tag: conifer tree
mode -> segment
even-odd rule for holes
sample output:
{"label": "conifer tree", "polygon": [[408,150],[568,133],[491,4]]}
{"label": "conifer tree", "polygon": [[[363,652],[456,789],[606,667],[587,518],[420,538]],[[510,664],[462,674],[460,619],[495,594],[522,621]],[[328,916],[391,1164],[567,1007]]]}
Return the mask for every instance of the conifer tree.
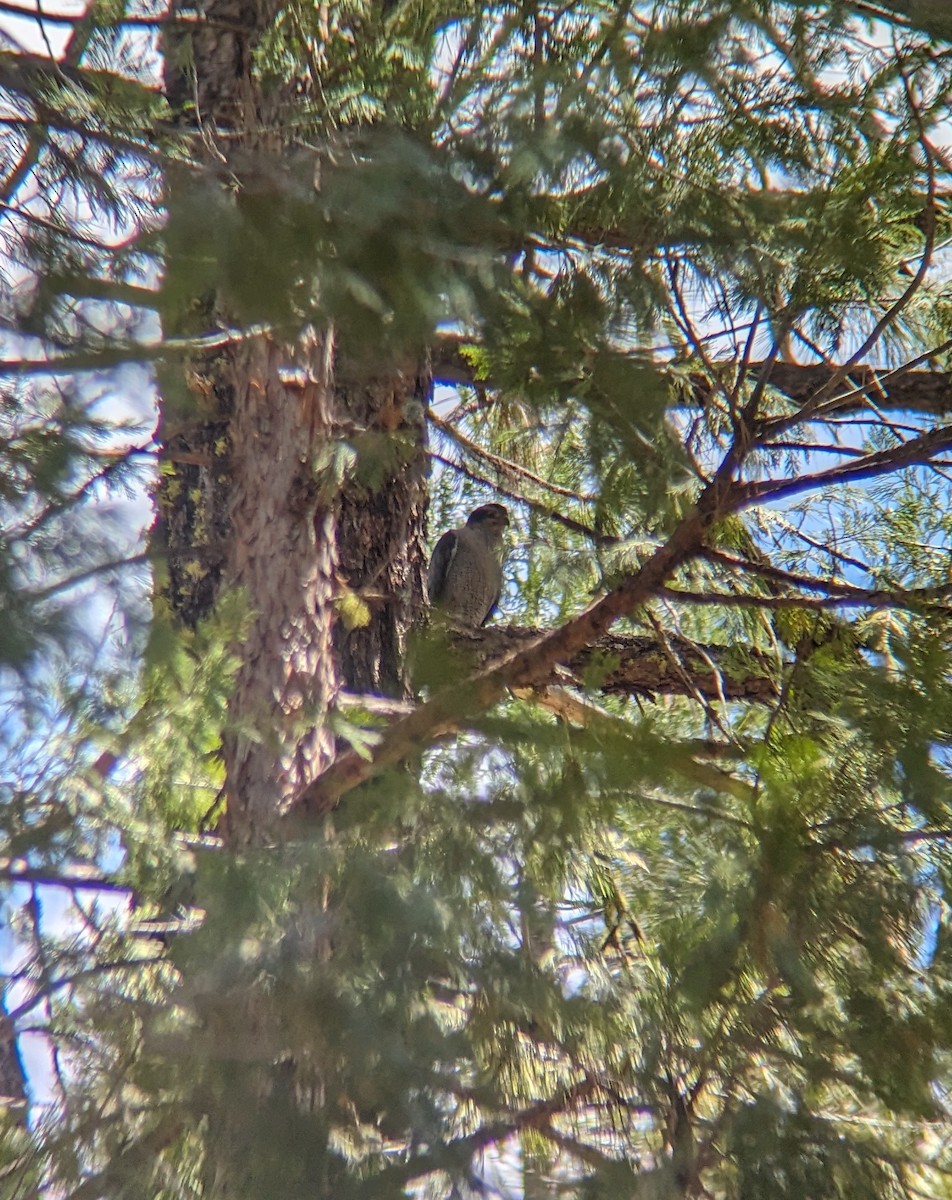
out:
{"label": "conifer tree", "polygon": [[[7,936],[0,1069],[3,1194],[90,1197],[433,1196],[938,1197],[948,1194],[949,934],[945,888],[952,872],[949,498],[948,136],[952,24],[926,1],[670,0],[630,4],[451,6],[435,0],[307,5],[258,0],[175,1],[170,8],[98,3],[80,17],[37,13],[27,34],[6,5],[1,65],[4,359],[0,571]],[[500,613],[485,631],[427,620],[426,547],[479,502],[504,502],[512,521]]]}

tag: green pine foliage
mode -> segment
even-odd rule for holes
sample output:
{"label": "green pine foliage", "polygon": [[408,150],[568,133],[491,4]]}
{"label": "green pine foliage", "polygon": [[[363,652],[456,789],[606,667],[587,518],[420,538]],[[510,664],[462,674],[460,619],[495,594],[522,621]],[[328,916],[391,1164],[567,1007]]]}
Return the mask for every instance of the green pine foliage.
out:
{"label": "green pine foliage", "polygon": [[[500,1183],[518,1196],[920,1200],[950,1194],[949,1095],[952,1042],[952,671],[949,598],[948,335],[949,43],[948,19],[925,5],[724,0],[477,7],[427,0],[311,6],[290,2],[273,15],[253,51],[267,137],[247,161],[203,169],[192,129],[157,94],[160,16],[111,3],[77,22],[61,66],[13,49],[0,52],[0,90],[15,142],[0,188],[8,368],[0,415],[1,877],[7,882],[3,1004],[33,1061],[29,1129],[3,1077],[0,1196],[163,1198],[471,1196]],[[554,628],[638,572],[683,524],[723,463],[748,491],[645,601],[626,611],[579,671],[552,681],[576,706],[555,716],[544,689],[514,689],[349,793],[330,817],[281,812],[267,845],[229,843],[221,746],[276,736],[267,726],[236,726],[228,705],[251,620],[247,596],[226,591],[208,618],[184,630],[169,610],[162,565],[146,580],[138,531],[105,518],[105,500],[154,486],[159,450],[95,403],[135,363],[156,361],[165,434],[196,413],[194,379],[210,343],[268,334],[282,344],[329,323],[373,369],[419,355],[432,364],[430,526],[434,535],[489,498],[505,501],[513,518],[499,624]],[[406,438],[345,428],[314,474],[328,492],[355,478],[370,491],[413,451]],[[467,690],[472,650],[420,629],[413,648],[417,701]],[[329,713],[302,713],[370,761],[389,721],[367,698]],[[623,638],[650,637],[668,686],[619,686]],[[843,375],[828,392],[784,384],[783,369],[805,364]],[[349,629],[366,627],[374,602],[341,592],[336,610]],[[469,381],[447,392],[440,357],[453,351]],[[757,672],[765,692],[733,691]]]}

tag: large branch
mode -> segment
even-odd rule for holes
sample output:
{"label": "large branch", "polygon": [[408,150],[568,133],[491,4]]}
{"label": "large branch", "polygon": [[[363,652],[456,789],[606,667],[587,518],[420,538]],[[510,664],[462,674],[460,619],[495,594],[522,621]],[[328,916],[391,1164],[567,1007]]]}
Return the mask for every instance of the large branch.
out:
{"label": "large branch", "polygon": [[753,481],[740,485],[745,503],[760,501],[776,502],[812,490],[861,482],[908,467],[928,464],[935,455],[952,447],[952,426],[941,426],[891,448],[866,455],[825,471],[806,474],[787,480],[766,479]]}
{"label": "large branch", "polygon": [[[837,412],[853,411],[863,407],[868,396],[878,408],[894,411],[920,412],[943,417],[952,414],[952,380],[946,371],[902,368],[891,370],[877,369],[865,364],[858,364],[850,369],[848,378],[841,388],[842,393],[850,395],[841,406],[837,405]],[[769,383],[801,407],[827,385],[835,369],[824,365],[809,365],[782,362],[771,365]],[[755,373],[759,367],[755,363],[752,368]]]}
{"label": "large branch", "polygon": [[[850,369],[848,377],[839,390],[844,399],[835,411],[842,413],[863,408],[867,395],[878,408],[893,411],[917,412],[939,416],[952,415],[952,379],[946,371],[902,368],[891,370],[877,369],[865,364],[858,364]],[[770,365],[769,383],[800,407],[827,386],[836,371],[836,367],[777,362]],[[492,380],[477,380],[472,365],[465,353],[465,347],[473,342],[458,336],[448,336],[439,340],[433,348],[433,374],[437,382],[449,385],[475,385],[478,381],[491,388]],[[685,389],[683,376],[671,378],[681,405],[704,407],[720,394],[717,382],[695,373]],[[765,364],[754,363],[749,366],[750,376],[757,378]],[[664,374],[665,364],[659,364],[659,373]]]}
{"label": "large branch", "polygon": [[936,40],[952,41],[952,15],[946,0],[851,0],[850,7],[865,17],[871,17],[882,22],[893,22],[901,28],[912,28],[926,33]]}
{"label": "large branch", "polygon": [[[712,701],[727,700],[769,704],[778,698],[777,657],[751,648],[698,643],[674,633],[667,633],[664,644],[655,636],[608,633],[553,669],[547,678],[536,680],[536,687],[566,683],[585,684],[606,695],[686,696]],[[481,667],[539,640],[547,631],[537,628],[510,626],[471,631],[454,632],[453,643],[473,654]]]}

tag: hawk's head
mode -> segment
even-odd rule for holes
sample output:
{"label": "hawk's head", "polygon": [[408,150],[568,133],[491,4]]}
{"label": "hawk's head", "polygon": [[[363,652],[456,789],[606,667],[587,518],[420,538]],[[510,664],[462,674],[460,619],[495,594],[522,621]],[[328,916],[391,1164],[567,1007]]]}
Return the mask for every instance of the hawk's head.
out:
{"label": "hawk's head", "polygon": [[470,514],[467,520],[467,526],[477,528],[489,536],[500,536],[509,524],[508,510],[500,503],[488,503],[477,508]]}

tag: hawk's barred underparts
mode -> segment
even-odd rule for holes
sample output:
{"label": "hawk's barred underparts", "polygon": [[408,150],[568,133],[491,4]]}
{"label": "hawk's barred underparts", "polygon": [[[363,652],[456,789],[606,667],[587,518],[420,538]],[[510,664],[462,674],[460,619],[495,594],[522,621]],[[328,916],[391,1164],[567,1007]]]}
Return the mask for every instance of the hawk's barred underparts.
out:
{"label": "hawk's barred underparts", "polygon": [[429,564],[428,589],[430,603],[458,623],[476,628],[484,625],[497,605],[501,593],[503,536],[509,521],[507,509],[499,503],[489,503],[479,507],[470,514],[465,525],[445,532],[438,541]]}

